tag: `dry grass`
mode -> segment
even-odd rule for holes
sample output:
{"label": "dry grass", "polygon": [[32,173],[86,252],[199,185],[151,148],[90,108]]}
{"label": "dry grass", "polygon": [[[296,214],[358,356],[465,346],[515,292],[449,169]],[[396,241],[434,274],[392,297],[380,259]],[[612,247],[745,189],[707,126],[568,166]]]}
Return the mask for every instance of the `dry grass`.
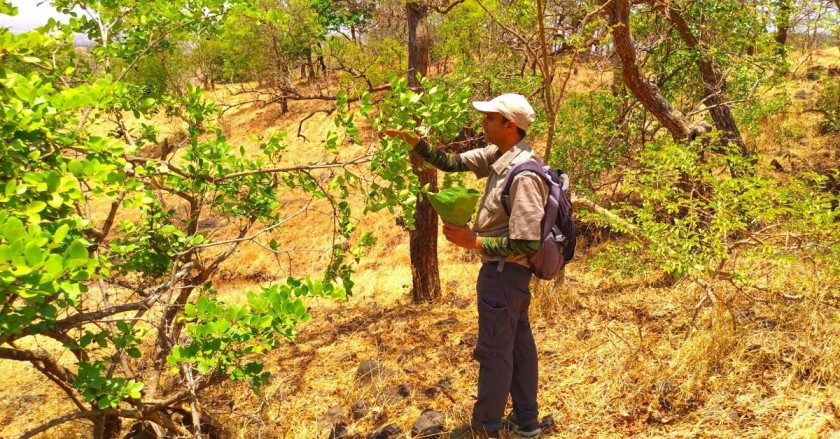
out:
{"label": "dry grass", "polygon": [[[583,249],[562,285],[534,284],[531,316],[540,357],[540,402],[543,415],[552,415],[559,428],[543,437],[840,437],[840,316],[836,273],[816,272],[807,260],[771,265],[759,259],[743,259],[743,265],[769,274],[763,291],[740,291],[727,284],[714,285],[717,301],[701,308],[694,322],[691,315],[702,291],[692,283],[666,284],[655,272],[617,279],[588,267],[591,249]],[[444,412],[448,428],[469,422],[478,367],[471,357],[476,328],[474,280],[479,268],[476,259],[440,240],[440,260],[443,301],[433,305],[414,305],[408,295],[411,281],[407,236],[388,213],[361,216],[362,227],[379,237],[356,274],[356,294],[343,304],[319,299],[310,303],[313,319],[300,329],[300,338],[263,358],[274,377],[258,396],[241,383],[230,383],[203,394],[205,409],[224,420],[236,437],[326,438],[329,434],[328,412],[343,413],[348,432],[363,437],[382,425],[396,423],[406,432],[425,407]],[[252,244],[245,245],[221,268],[220,295],[236,301],[246,289],[290,275],[316,274],[323,270],[330,242],[324,242],[327,223],[322,204],[314,203],[311,210],[271,236],[290,252],[277,257]],[[0,437],[12,437],[57,415],[71,411],[55,387],[26,365],[2,360],[0,371],[7,378],[0,387]],[[790,114],[773,118],[759,140],[768,156],[781,157],[789,171],[837,165],[838,139],[818,135],[813,117]],[[297,131],[296,118],[316,110],[313,104],[290,103],[292,114],[280,115],[272,108],[252,108],[232,113],[223,123],[232,143],[256,147],[250,136],[270,130]],[[303,126],[310,143],[290,135],[292,146],[283,161],[309,160],[320,151],[318,141],[331,127],[330,119],[316,115]],[[77,421],[49,431],[43,438],[90,437],[89,425]],[[385,371],[370,382],[362,382],[355,374],[360,361],[379,360]],[[286,212],[294,212],[308,201],[300,193],[288,192],[282,197]],[[353,419],[349,411],[360,398],[370,407],[366,415]],[[221,238],[231,232],[223,226],[214,233]],[[823,150],[828,148],[832,161],[826,162]],[[362,200],[352,200],[357,212]]]}

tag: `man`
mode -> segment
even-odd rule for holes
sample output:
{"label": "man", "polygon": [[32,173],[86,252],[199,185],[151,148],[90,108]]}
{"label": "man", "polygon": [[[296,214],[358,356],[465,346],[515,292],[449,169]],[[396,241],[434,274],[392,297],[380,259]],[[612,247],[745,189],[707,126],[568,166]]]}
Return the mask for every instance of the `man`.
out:
{"label": "man", "polygon": [[[524,172],[514,177],[510,193],[511,216],[506,215],[501,199],[502,185],[508,172],[516,165],[533,157],[533,153],[525,138],[527,129],[534,120],[534,111],[525,98],[517,94],[504,94],[486,102],[472,102],[475,109],[485,114],[482,124],[488,146],[458,154],[449,154],[431,146],[414,134],[387,130],[386,135],[403,139],[431,164],[446,172],[473,171],[478,178],[487,178],[485,191],[472,229],[445,223],[443,233],[447,240],[458,246],[480,252],[483,263],[477,283],[479,324],[478,339],[474,354],[480,365],[477,397],[470,426],[452,432],[451,438],[497,438],[502,428],[513,430],[523,437],[535,437],[541,432],[538,420],[537,393],[538,372],[536,348],[529,323],[528,312],[530,301],[529,283],[531,276],[528,259],[540,247],[541,223],[548,194],[546,183],[534,173]],[[508,394],[513,398],[513,413],[503,420]]]}

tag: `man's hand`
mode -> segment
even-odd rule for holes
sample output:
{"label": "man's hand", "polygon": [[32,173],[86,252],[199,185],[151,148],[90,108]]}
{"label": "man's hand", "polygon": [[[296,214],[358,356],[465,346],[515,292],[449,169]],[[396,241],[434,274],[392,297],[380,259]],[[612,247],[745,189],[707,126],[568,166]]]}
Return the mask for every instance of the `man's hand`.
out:
{"label": "man's hand", "polygon": [[394,138],[400,139],[404,141],[413,147],[420,141],[420,137],[415,134],[411,132],[404,131],[400,131],[388,129],[384,134],[389,137]]}
{"label": "man's hand", "polygon": [[461,227],[444,222],[443,234],[448,241],[458,246],[473,250],[481,250],[481,238],[476,235],[471,229],[465,226]]}

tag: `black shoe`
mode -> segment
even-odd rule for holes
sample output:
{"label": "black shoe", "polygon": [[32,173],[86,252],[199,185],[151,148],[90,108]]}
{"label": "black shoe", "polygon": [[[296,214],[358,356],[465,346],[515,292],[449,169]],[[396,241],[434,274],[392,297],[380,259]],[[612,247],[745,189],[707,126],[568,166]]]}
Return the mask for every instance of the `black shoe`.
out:
{"label": "black shoe", "polygon": [[519,436],[525,438],[535,438],[542,433],[542,429],[538,419],[535,418],[527,420],[519,420],[515,413],[511,413],[504,421],[505,425],[504,428],[509,431],[515,433]]}
{"label": "black shoe", "polygon": [[499,438],[498,432],[488,432],[483,429],[476,429],[467,426],[452,430],[449,436],[450,439],[492,439]]}

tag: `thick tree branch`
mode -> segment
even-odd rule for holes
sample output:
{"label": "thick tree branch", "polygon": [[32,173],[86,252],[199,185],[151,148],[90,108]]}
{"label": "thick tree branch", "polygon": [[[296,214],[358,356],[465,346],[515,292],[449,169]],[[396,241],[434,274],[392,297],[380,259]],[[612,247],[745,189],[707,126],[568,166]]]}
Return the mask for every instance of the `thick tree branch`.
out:
{"label": "thick tree branch", "polygon": [[32,363],[39,363],[48,371],[56,377],[66,383],[70,383],[76,380],[76,376],[72,372],[59,364],[47,353],[43,351],[33,351],[14,348],[6,348],[0,347],[0,358],[9,359],[19,361],[26,361]]}
{"label": "thick tree branch", "polygon": [[655,84],[652,83],[641,73],[630,33],[630,4],[628,0],[603,0],[602,5],[602,10],[610,26],[616,53],[621,62],[623,78],[625,84],[648,111],[650,111],[671,134],[676,140],[691,139],[702,133],[702,129],[694,125],[662,96]]}
{"label": "thick tree branch", "polygon": [[19,439],[29,439],[52,428],[64,423],[78,419],[91,419],[111,415],[129,418],[140,418],[140,414],[137,411],[116,409],[110,409],[108,410],[94,410],[74,412],[54,419],[38,427],[28,431],[21,435]]}
{"label": "thick tree branch", "polygon": [[0,358],[4,358],[19,361],[28,361],[40,372],[54,383],[65,392],[71,401],[81,410],[85,410],[85,406],[78,399],[71,385],[71,383],[75,380],[75,376],[72,372],[58,364],[50,355],[42,351],[31,351],[19,349],[13,345],[13,349],[5,348],[0,348]]}
{"label": "thick tree branch", "polygon": [[671,5],[652,0],[652,7],[661,12],[670,23],[674,25],[683,40],[690,49],[697,51],[698,55],[696,62],[703,81],[706,96],[703,100],[710,112],[716,128],[723,132],[723,140],[737,145],[742,155],[746,157],[749,153],[737,126],[725,93],[725,78],[716,64],[713,57],[703,49],[702,45],[678,10]]}
{"label": "thick tree branch", "polygon": [[163,421],[160,416],[156,416],[156,413],[143,411],[122,409],[107,409],[103,410],[91,410],[74,412],[51,420],[40,426],[26,432],[19,439],[28,439],[64,423],[79,419],[92,419],[107,416],[115,416],[125,418],[147,420],[158,424],[176,433],[182,437],[186,437],[191,436],[187,430],[171,421],[167,422]]}

